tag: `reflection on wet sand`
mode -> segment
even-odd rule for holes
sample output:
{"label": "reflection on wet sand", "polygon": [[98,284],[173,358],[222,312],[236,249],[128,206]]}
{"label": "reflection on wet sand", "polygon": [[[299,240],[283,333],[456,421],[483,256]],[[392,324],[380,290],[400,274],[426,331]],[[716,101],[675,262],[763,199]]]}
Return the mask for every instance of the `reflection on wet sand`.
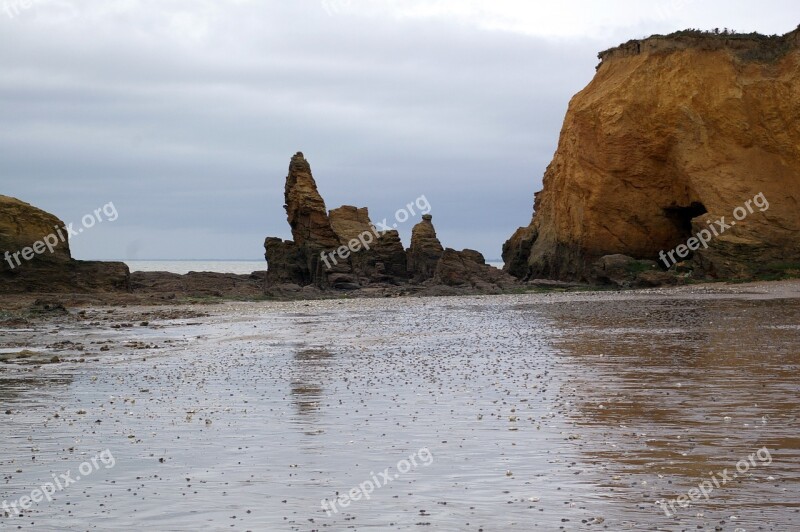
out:
{"label": "reflection on wet sand", "polygon": [[[159,349],[118,349],[118,356],[86,364],[6,368],[2,399],[15,410],[0,423],[5,481],[0,498],[16,499],[101,449],[111,449],[118,465],[19,518],[0,518],[0,526],[27,529],[280,530],[537,530],[658,530],[794,530],[800,527],[798,500],[800,429],[796,413],[800,299],[665,297],[605,293],[234,304],[202,309],[212,315],[195,326],[92,329],[93,345],[159,344]],[[774,461],[758,464],[702,501],[670,518],[655,503],[675,498],[765,446]],[[332,516],[319,507],[424,447],[437,457],[430,467],[415,468]],[[46,330],[23,339],[37,349],[55,340]],[[86,330],[67,324],[55,334],[86,335]],[[376,325],[375,316],[391,316]]]}
{"label": "reflection on wet sand", "polygon": [[[679,512],[683,527],[719,518],[719,522],[755,527],[778,520],[787,508],[800,508],[796,487],[789,489],[783,480],[800,476],[797,406],[798,397],[797,371],[800,366],[800,303],[796,300],[737,301],[679,300],[638,303],[632,313],[628,302],[607,303],[585,302],[557,308],[549,316],[562,334],[555,344],[572,377],[562,393],[569,413],[583,436],[577,445],[588,463],[603,463],[597,483],[606,487],[606,497],[630,499],[630,521],[652,518],[653,504],[676,496],[721,470],[734,471],[737,461],[766,446],[774,460],[769,466],[755,468],[701,502]],[[760,510],[752,512],[753,500],[765,502]],[[747,517],[737,515],[745,505],[751,508]]]}
{"label": "reflection on wet sand", "polygon": [[[304,348],[296,351],[294,355],[291,388],[291,392],[300,418],[309,418],[318,413],[323,395],[323,389],[322,382],[329,368],[333,356],[326,348]],[[309,426],[313,425],[313,419],[305,419]]]}
{"label": "reflection on wet sand", "polygon": [[68,375],[46,376],[35,375],[25,376],[14,375],[9,377],[0,372],[0,410],[5,411],[10,408],[19,408],[31,406],[31,394],[40,396],[32,401],[36,405],[40,400],[58,395],[60,390],[69,386],[72,382],[72,378]]}

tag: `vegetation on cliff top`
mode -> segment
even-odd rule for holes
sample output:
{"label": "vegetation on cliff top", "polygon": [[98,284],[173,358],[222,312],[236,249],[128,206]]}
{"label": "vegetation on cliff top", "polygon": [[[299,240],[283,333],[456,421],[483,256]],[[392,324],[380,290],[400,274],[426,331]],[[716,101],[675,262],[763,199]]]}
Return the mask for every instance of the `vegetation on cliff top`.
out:
{"label": "vegetation on cliff top", "polygon": [[738,52],[740,58],[747,61],[773,61],[785,55],[792,47],[797,45],[797,37],[800,32],[800,24],[797,29],[784,35],[765,35],[757,32],[745,33],[738,33],[735,29],[722,28],[715,28],[711,30],[703,30],[691,28],[674,32],[666,35],[657,34],[641,39],[633,39],[619,45],[600,52],[597,57],[602,62],[618,51],[623,51],[625,55],[634,55],[640,52],[642,43],[655,41],[670,42],[676,44],[676,49],[686,47],[700,47],[705,48],[711,45],[711,49],[730,48]]}

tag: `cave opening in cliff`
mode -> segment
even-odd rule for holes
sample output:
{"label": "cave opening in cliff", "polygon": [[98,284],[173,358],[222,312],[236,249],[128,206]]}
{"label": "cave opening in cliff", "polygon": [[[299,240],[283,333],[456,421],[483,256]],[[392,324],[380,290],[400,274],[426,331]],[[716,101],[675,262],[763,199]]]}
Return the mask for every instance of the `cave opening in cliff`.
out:
{"label": "cave opening in cliff", "polygon": [[676,242],[681,242],[686,240],[692,236],[692,219],[693,219],[708,212],[704,205],[700,202],[693,202],[688,206],[672,206],[664,208],[664,212],[668,220],[674,225],[676,232]]}

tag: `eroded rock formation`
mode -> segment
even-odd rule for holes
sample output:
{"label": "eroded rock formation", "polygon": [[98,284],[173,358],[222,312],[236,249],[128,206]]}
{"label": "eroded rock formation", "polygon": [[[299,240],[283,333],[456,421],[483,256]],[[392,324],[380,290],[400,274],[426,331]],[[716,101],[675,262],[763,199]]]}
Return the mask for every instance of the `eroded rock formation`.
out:
{"label": "eroded rock formation", "polygon": [[406,270],[406,258],[398,231],[378,231],[369,216],[368,209],[351,206],[342,206],[329,212],[331,224],[339,240],[340,245],[353,249],[362,248],[350,255],[350,261],[355,283],[361,285],[377,282],[396,284],[405,281],[408,276]]}
{"label": "eroded rock formation", "polygon": [[600,54],[601,62],[594,80],[571,100],[555,156],[545,173],[543,190],[536,195],[533,222],[519,229],[504,246],[505,270],[520,278],[591,279],[593,264],[605,255],[624,254],[635,259],[659,261],[660,252],[672,250],[723,217],[729,225],[735,210],[762,193],[770,208],[753,210],[692,254],[683,265],[694,269],[694,276],[748,277],[784,264],[800,263],[800,119],[800,40],[798,31],[777,38],[754,35],[718,35],[689,32],[631,42]]}
{"label": "eroded rock formation", "polygon": [[299,151],[291,159],[285,189],[287,219],[292,230],[293,240],[287,241],[272,237],[265,239],[265,256],[269,265],[267,277],[269,286],[294,285],[301,287],[311,285],[321,289],[355,289],[371,283],[402,283],[407,277],[405,255],[397,231],[378,232],[370,219],[368,209],[346,205],[328,212],[312,175],[309,163]]}
{"label": "eroded rock formation", "polygon": [[326,248],[337,247],[340,241],[332,227],[324,201],[319,193],[311,172],[310,165],[305,159],[302,153],[297,153],[291,160],[288,174],[285,185],[285,207],[294,242],[297,246],[304,247]]}
{"label": "eroded rock formation", "polygon": [[126,264],[115,262],[79,261],[71,259],[68,236],[64,222],[53,215],[17,199],[0,195],[0,293],[88,292],[128,290],[129,272]]}
{"label": "eroded rock formation", "polygon": [[422,216],[422,221],[415,225],[412,230],[410,247],[407,251],[409,272],[415,281],[422,282],[434,277],[437,264],[442,256],[444,249],[439,240],[432,222],[432,215],[428,214]]}
{"label": "eroded rock formation", "polygon": [[443,251],[435,269],[434,282],[441,285],[461,287],[470,287],[482,293],[498,293],[505,289],[510,289],[517,285],[516,279],[502,270],[486,264],[484,257],[480,252],[467,249],[458,251],[448,248]]}
{"label": "eroded rock formation", "polygon": [[292,229],[293,242],[270,237],[265,240],[266,258],[268,263],[267,292],[282,295],[301,293],[309,294],[308,289],[372,290],[378,287],[413,286],[420,290],[436,285],[452,287],[470,291],[497,292],[517,282],[511,276],[486,264],[479,252],[468,250],[458,252],[449,249],[445,251],[438,239],[429,213],[412,230],[411,246],[405,251],[397,230],[378,231],[372,223],[368,209],[345,205],[327,213],[308,164],[302,153],[297,153],[291,161],[285,189],[287,218]]}

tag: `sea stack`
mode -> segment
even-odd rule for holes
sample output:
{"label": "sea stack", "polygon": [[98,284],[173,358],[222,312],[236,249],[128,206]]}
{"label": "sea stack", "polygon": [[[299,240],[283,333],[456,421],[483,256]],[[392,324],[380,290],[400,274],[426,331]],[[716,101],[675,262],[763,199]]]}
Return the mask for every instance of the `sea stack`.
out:
{"label": "sea stack", "polygon": [[265,257],[268,263],[266,293],[282,296],[302,289],[327,290],[389,289],[393,293],[427,289],[437,285],[444,289],[435,293],[452,294],[455,286],[463,293],[497,293],[518,284],[517,280],[503,271],[486,264],[482,255],[476,251],[444,249],[436,234],[430,213],[422,214],[422,220],[413,228],[410,248],[405,250],[397,230],[379,230],[372,222],[367,208],[347,205],[328,211],[311,172],[310,164],[299,151],[292,157],[285,183],[285,207],[293,239],[286,241],[272,236],[265,239]]}

